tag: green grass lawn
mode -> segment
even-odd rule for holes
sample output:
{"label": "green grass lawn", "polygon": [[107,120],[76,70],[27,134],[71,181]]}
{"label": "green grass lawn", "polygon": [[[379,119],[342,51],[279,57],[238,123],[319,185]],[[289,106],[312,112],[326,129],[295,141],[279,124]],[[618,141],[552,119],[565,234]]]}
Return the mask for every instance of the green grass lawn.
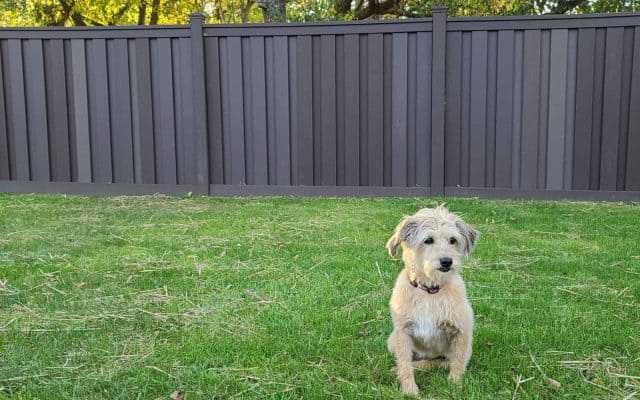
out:
{"label": "green grass lawn", "polygon": [[198,197],[99,197],[0,195],[0,398],[169,399],[174,390],[185,390],[186,399],[215,398],[261,399],[400,398],[385,340],[392,329],[387,303],[400,263],[389,258],[384,245],[401,216],[443,201],[481,231],[480,240],[463,273],[476,317],[473,357],[461,388],[447,382],[444,370],[417,373],[417,382],[424,397],[468,399],[557,398],[640,398],[640,204],[490,201],[470,199],[310,199],[288,198],[229,199]]}

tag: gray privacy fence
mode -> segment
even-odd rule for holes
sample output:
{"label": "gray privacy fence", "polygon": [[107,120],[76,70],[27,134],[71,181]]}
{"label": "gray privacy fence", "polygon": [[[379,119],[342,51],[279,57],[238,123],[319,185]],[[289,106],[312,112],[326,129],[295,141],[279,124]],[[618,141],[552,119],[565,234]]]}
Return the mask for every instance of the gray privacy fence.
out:
{"label": "gray privacy fence", "polygon": [[526,17],[447,18],[445,9],[437,8],[432,19],[276,25],[204,25],[201,16],[193,15],[190,26],[156,27],[0,29],[0,191],[129,194],[155,193],[349,195],[467,195],[492,197],[561,198],[640,200],[640,14]]}

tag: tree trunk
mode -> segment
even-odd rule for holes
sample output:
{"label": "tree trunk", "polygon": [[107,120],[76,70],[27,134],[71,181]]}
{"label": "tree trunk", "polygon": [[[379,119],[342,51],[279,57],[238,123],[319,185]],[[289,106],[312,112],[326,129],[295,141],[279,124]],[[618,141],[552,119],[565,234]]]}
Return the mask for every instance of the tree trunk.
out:
{"label": "tree trunk", "polygon": [[138,20],[138,25],[145,25],[146,13],[146,9],[147,5],[145,0],[142,0],[140,6],[139,5]]}
{"label": "tree trunk", "polygon": [[158,23],[159,13],[159,9],[158,11],[160,0],[153,0],[152,2],[152,6],[149,25],[157,25]]}
{"label": "tree trunk", "polygon": [[260,0],[258,3],[263,12],[264,18],[264,22],[286,22],[286,0]]}

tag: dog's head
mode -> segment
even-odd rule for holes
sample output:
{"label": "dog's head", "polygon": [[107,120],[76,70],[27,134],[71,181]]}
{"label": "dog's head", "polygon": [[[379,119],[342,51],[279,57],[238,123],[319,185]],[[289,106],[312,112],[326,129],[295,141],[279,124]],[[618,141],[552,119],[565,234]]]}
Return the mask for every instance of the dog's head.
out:
{"label": "dog's head", "polygon": [[395,256],[399,247],[403,247],[403,258],[406,264],[413,265],[417,273],[422,273],[428,277],[435,278],[440,274],[439,280],[445,278],[447,274],[459,272],[461,266],[460,262],[463,258],[467,258],[472,252],[479,234],[474,228],[442,206],[431,209],[422,209],[412,216],[405,216],[397,226],[394,233],[387,243],[387,248],[391,256]]}

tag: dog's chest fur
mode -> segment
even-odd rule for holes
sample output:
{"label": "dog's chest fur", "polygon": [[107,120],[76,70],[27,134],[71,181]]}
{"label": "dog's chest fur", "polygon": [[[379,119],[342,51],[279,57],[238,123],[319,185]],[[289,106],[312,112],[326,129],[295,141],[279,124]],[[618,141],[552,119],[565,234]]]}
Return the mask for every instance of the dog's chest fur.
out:
{"label": "dog's chest fur", "polygon": [[[453,339],[458,333],[457,329],[447,317],[451,310],[446,298],[432,298],[423,303],[422,301],[410,310],[405,327],[406,331],[412,339],[414,348],[417,358],[436,358],[446,356],[447,353]],[[433,296],[428,294],[421,294],[424,296]]]}

